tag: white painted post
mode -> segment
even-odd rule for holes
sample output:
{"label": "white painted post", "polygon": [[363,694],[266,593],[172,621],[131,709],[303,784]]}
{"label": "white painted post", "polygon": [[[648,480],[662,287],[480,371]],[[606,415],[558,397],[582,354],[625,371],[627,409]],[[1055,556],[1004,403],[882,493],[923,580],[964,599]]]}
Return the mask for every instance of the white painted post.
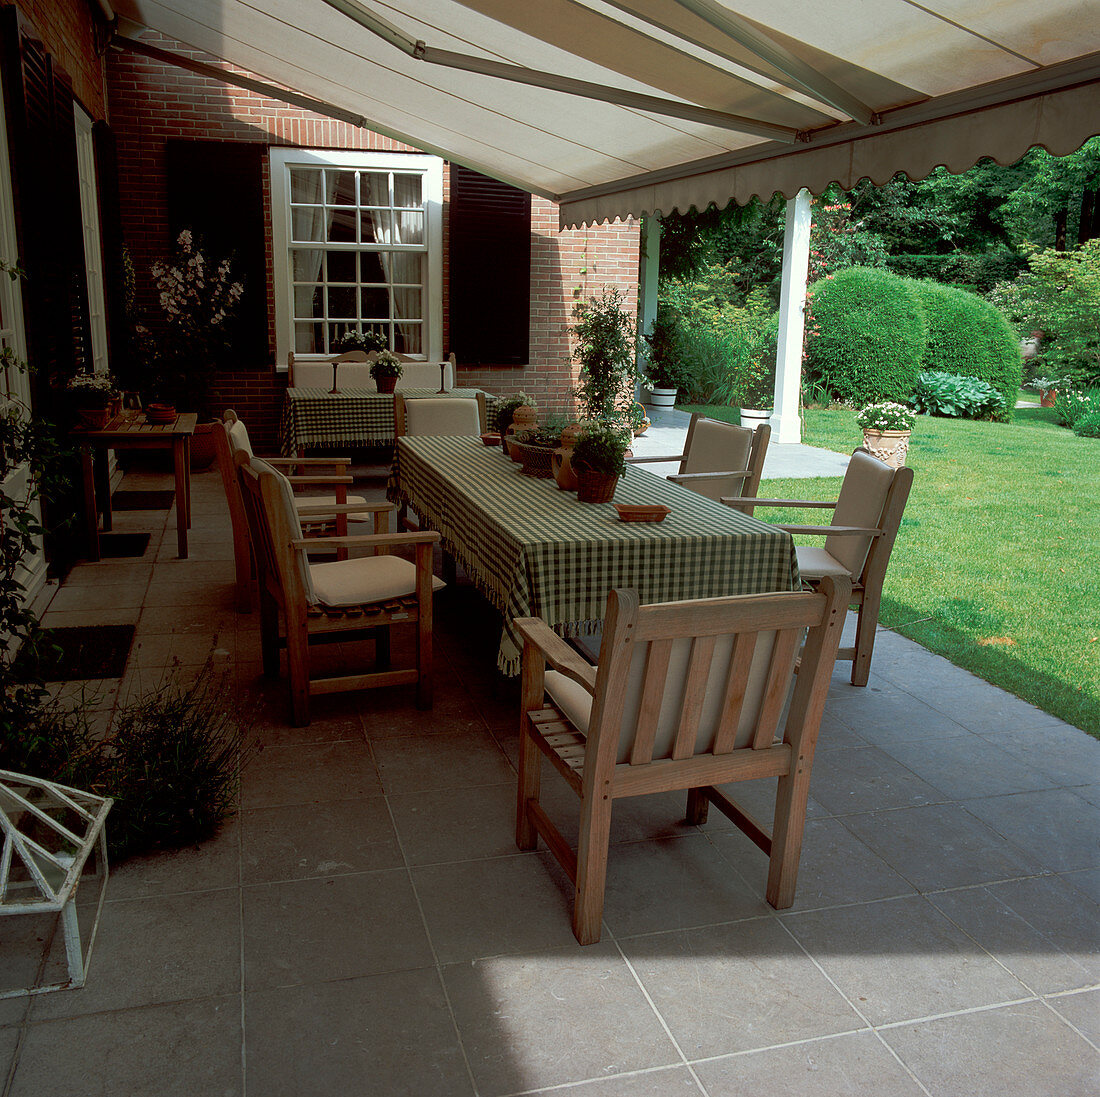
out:
{"label": "white painted post", "polygon": [[770,420],[773,443],[797,443],[801,441],[801,424],[799,416],[799,400],[805,321],[804,314],[811,228],[811,204],[809,191],[802,188],[795,197],[787,202],[784,241],[774,410]]}
{"label": "white painted post", "polygon": [[[661,227],[659,219],[655,215],[647,214],[642,217],[639,274],[639,325],[636,355],[636,364],[639,374],[644,374],[648,361],[648,346],[642,336],[644,332],[648,332],[656,316],[657,306]],[[637,399],[640,386],[636,386]]]}

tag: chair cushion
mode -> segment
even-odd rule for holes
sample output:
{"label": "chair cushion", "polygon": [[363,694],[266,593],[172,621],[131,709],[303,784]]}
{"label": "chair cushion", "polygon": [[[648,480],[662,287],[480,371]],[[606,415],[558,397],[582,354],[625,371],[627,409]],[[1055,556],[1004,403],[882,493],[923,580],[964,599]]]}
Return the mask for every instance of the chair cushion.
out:
{"label": "chair cushion", "polygon": [[228,433],[231,450],[235,456],[240,451],[245,452],[250,459],[254,456],[247,430],[243,422],[238,419],[229,427]]}
{"label": "chair cushion", "polygon": [[450,398],[424,398],[408,400],[406,404],[406,425],[408,434],[420,436],[431,435],[437,436],[478,435],[481,431],[477,400]]}
{"label": "chair cushion", "polygon": [[838,561],[824,548],[816,546],[801,545],[796,547],[796,552],[799,572],[803,579],[818,580],[825,576],[842,577],[850,577],[850,573],[846,567]]}
{"label": "chair cushion", "polygon": [[[753,435],[752,429],[701,417],[696,420],[691,439],[691,447],[684,462],[683,473],[737,471],[747,468]],[[727,480],[720,480],[691,484],[692,490],[718,501],[722,496],[741,495],[745,477],[731,477]]]}
{"label": "chair cushion", "polygon": [[[337,506],[337,497],[332,495],[316,496],[309,496],[295,495],[294,500],[296,508],[326,506]],[[336,515],[317,514],[317,515],[300,516],[305,523],[315,523],[335,520]],[[364,512],[360,514],[347,514],[348,521],[369,521],[373,518],[371,512]],[[346,504],[350,506],[365,504],[366,500],[361,496],[347,495]]]}
{"label": "chair cushion", "polygon": [[[852,456],[845,474],[832,520],[834,525],[869,528],[878,527],[895,470],[881,461],[861,451],[856,451]],[[853,581],[859,581],[873,538],[851,535],[825,538],[824,548],[833,559],[846,568]]]}
{"label": "chair cushion", "polygon": [[[271,475],[279,486],[284,518],[290,530],[292,539],[301,539],[303,535],[292,486],[286,476],[263,459],[253,456],[250,463],[254,472],[261,476]],[[309,565],[304,552],[295,550],[294,555],[307,600],[311,604],[316,601]]]}
{"label": "chair cushion", "polygon": [[[440,385],[440,363],[403,362],[403,372],[396,385],[398,391],[416,388],[438,389]],[[322,388],[327,392],[332,386],[332,362],[299,362],[295,361],[293,375],[295,388]],[[337,377],[338,387],[342,389],[356,388],[376,392],[378,387],[369,374],[370,362],[344,362],[339,364]],[[448,392],[456,386],[453,365],[448,361],[444,375],[444,387]]]}
{"label": "chair cushion", "polygon": [[[384,555],[310,565],[314,592],[313,603],[334,607],[343,607],[385,601],[415,593],[416,579],[416,564],[395,555]],[[446,585],[433,575],[432,580],[433,593]]]}
{"label": "chair cushion", "polygon": [[[653,751],[654,760],[671,756],[682,705],[682,687],[691,653],[691,638],[685,638],[673,643]],[[732,636],[718,637],[712,660],[712,668],[704,696],[695,753],[709,750],[713,745],[725,692],[732,641]],[[775,633],[763,632],[759,636],[746,687],[745,698],[735,740],[736,746],[744,746],[751,740],[758,710],[766,684],[767,670],[774,644]],[[646,660],[647,644],[637,646],[629,671],[616,763],[628,762],[640,710]],[[559,672],[548,670],[545,676],[545,691],[577,730],[587,734],[592,698],[585,688]],[[789,704],[793,691],[794,675],[790,674]],[[779,723],[780,735],[786,718],[786,707]]]}

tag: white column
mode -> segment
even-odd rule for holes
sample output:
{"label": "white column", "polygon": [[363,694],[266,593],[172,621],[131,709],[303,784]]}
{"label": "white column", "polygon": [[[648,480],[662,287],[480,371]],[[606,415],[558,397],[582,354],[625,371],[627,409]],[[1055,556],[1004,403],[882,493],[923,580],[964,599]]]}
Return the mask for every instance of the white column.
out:
{"label": "white column", "polygon": [[659,219],[654,215],[646,214],[642,219],[640,247],[638,328],[636,363],[639,373],[643,373],[648,362],[648,347],[641,335],[648,331],[656,316],[657,306],[661,227]]}
{"label": "white column", "polygon": [[801,424],[799,416],[799,400],[804,334],[804,315],[811,227],[811,206],[809,191],[802,188],[795,197],[787,202],[784,240],[774,412],[770,420],[773,441],[779,443],[797,443],[801,441]]}

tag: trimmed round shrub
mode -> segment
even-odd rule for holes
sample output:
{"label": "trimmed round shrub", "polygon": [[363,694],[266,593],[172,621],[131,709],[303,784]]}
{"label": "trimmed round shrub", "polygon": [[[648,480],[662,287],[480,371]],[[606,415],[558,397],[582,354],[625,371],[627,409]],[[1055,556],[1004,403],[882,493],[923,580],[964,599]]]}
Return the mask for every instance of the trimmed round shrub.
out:
{"label": "trimmed round shrub", "polygon": [[922,354],[927,335],[927,325],[915,284],[881,269],[852,266],[814,284],[810,306],[812,316],[806,348],[806,363],[809,380],[823,384],[835,397],[858,406],[885,400],[904,401],[910,396],[922,365]]}
{"label": "trimmed round shrub", "polygon": [[927,281],[911,282],[919,297],[928,323],[928,335],[922,363],[924,369],[975,378],[993,386],[1003,397],[1003,406],[992,414],[994,419],[1003,421],[1010,418],[1022,379],[1022,358],[1017,338],[1008,322],[996,308],[983,299],[964,290]]}
{"label": "trimmed round shrub", "polygon": [[1100,410],[1096,410],[1085,414],[1074,423],[1073,428],[1073,432],[1077,435],[1090,438],[1100,438]]}

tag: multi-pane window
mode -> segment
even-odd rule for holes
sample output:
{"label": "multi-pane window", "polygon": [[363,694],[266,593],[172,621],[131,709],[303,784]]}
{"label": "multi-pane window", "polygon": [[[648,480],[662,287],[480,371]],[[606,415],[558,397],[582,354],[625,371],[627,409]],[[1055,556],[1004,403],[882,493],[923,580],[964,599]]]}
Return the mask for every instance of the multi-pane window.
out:
{"label": "multi-pane window", "polygon": [[395,163],[385,164],[380,154],[304,153],[300,150],[274,150],[284,162],[286,277],[289,348],[297,355],[331,354],[338,337],[350,329],[373,330],[383,335],[391,349],[408,355],[432,357],[433,299],[440,291],[433,283],[432,262],[441,250],[435,223],[438,218],[441,178],[436,157],[416,156],[389,157]]}

